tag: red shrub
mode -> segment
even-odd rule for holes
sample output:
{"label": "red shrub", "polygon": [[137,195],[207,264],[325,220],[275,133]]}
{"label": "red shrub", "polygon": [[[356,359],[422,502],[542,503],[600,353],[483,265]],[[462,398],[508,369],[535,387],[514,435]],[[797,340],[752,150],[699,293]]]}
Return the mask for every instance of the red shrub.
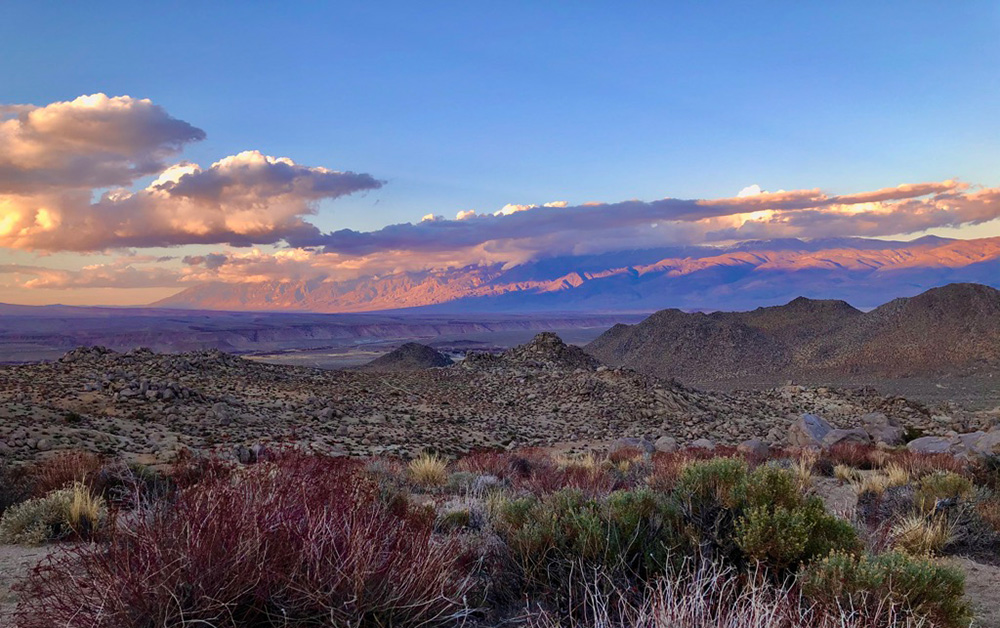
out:
{"label": "red shrub", "polygon": [[637,447],[631,447],[627,446],[608,453],[607,458],[608,461],[615,464],[627,461],[630,461],[642,458],[644,455],[644,451]]}
{"label": "red shrub", "polygon": [[63,488],[77,481],[89,482],[102,465],[102,461],[100,457],[92,453],[80,451],[66,451],[60,452],[36,464],[31,471],[34,492],[40,496],[57,489]]}
{"label": "red shrub", "polygon": [[133,530],[117,532],[107,545],[73,548],[35,570],[21,588],[17,619],[21,628],[79,627],[84,628],[134,628],[154,626],[209,625],[219,628],[279,626],[384,625],[407,626],[442,624],[468,614],[465,597],[472,592],[470,553],[457,539],[443,541],[432,537],[432,519],[420,508],[394,514],[379,502],[375,485],[364,480],[357,463],[336,459],[288,456],[268,463],[245,467],[224,478],[203,477],[197,485],[180,491],[171,505],[137,522]]}
{"label": "red shrub", "polygon": [[853,468],[867,470],[875,467],[873,455],[877,450],[872,445],[851,444],[845,443],[832,446],[826,453],[826,457],[830,459],[835,465],[839,464],[848,466]]}
{"label": "red shrub", "polygon": [[501,479],[505,479],[518,473],[518,464],[515,456],[508,452],[495,450],[488,450],[471,453],[459,459],[455,464],[456,470],[474,473],[481,475],[493,475]]}

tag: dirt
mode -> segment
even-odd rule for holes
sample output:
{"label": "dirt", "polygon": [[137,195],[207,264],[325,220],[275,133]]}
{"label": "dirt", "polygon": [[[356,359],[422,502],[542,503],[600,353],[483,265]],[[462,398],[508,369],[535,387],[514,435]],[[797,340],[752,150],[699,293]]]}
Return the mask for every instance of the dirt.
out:
{"label": "dirt", "polygon": [[950,557],[943,560],[944,563],[959,569],[965,574],[966,596],[974,608],[975,613],[974,628],[1000,628],[1000,567],[976,562],[964,557]]}
{"label": "dirt", "polygon": [[30,571],[42,560],[56,550],[54,546],[40,547],[32,547],[12,545],[0,545],[0,628],[14,628],[13,617],[17,601],[15,593],[11,590],[12,586],[27,576]]}

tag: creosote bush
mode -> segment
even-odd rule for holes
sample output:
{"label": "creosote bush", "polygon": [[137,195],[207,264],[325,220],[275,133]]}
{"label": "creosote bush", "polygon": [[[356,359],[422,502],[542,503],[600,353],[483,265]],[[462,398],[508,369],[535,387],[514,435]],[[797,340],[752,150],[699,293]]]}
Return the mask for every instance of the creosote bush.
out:
{"label": "creosote bush", "polygon": [[909,616],[917,620],[930,621],[932,625],[953,628],[966,627],[971,617],[969,608],[963,598],[964,580],[960,572],[936,564],[928,560],[895,553],[888,553],[877,556],[833,554],[806,567],[800,578],[804,595],[828,613],[845,612],[876,617],[888,604],[902,618]]}

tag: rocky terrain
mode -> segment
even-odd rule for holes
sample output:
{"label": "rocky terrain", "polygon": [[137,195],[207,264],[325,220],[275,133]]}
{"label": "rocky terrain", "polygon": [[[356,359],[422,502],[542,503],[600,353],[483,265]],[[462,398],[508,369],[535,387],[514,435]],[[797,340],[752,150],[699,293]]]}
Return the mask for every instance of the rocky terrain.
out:
{"label": "rocky terrain", "polygon": [[1000,369],[1000,290],[977,284],[952,284],[909,298],[897,299],[865,313],[844,302],[798,298],[785,305],[744,312],[686,313],[675,309],[657,312],[638,325],[617,325],[586,347],[589,352],[607,364],[632,368],[651,375],[677,379],[696,386],[711,382],[746,383],[829,380],[866,377],[875,382],[883,378],[991,376]]}
{"label": "rocky terrain", "polygon": [[623,437],[672,437],[683,443],[702,438],[729,444],[756,437],[774,443],[786,443],[790,424],[804,412],[819,414],[834,427],[855,427],[862,416],[874,412],[931,435],[982,428],[995,420],[991,413],[969,413],[956,408],[931,408],[869,389],[855,390],[790,386],[763,391],[707,393],[630,370],[604,367],[578,348],[565,345],[554,334],[541,334],[532,342],[499,355],[475,355],[451,367],[392,372],[332,371],[258,363],[216,351],[161,355],[144,349],[119,354],[103,348],[79,348],[52,363],[0,367],[0,452],[9,459],[26,460],[64,449],[87,449],[149,463],[168,462],[182,449],[235,451],[239,456],[252,456],[252,447],[274,443],[292,444],[317,452],[357,455],[380,454],[412,455],[427,448],[454,454],[485,447],[556,446],[568,448],[606,444]]}

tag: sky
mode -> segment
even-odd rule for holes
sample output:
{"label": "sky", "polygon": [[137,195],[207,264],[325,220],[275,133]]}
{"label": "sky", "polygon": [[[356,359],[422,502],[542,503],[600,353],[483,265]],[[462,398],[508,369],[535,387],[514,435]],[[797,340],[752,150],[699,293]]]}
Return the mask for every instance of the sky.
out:
{"label": "sky", "polygon": [[469,264],[518,263],[548,255],[667,244],[715,244],[753,238],[847,235],[912,238],[928,233],[967,238],[1000,237],[1000,4],[993,2],[684,3],[502,2],[74,3],[12,2],[0,7],[0,302],[142,305],[202,281],[320,278],[326,280]]}

